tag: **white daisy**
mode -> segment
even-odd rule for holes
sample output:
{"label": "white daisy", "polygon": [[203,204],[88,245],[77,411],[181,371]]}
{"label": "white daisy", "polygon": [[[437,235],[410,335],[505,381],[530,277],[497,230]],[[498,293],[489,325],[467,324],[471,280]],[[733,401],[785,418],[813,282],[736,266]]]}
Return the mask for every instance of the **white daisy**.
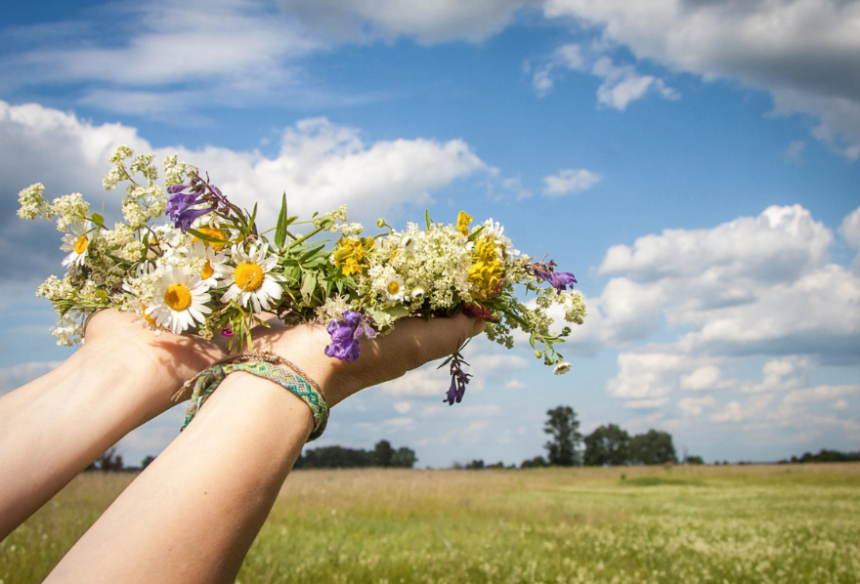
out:
{"label": "white daisy", "polygon": [[284,281],[284,277],[270,272],[277,264],[277,256],[271,255],[267,257],[268,243],[259,247],[252,245],[247,253],[238,245],[232,247],[231,254],[235,267],[224,264],[213,266],[225,280],[233,282],[221,299],[223,303],[237,300],[241,306],[246,307],[251,304],[255,313],[271,309],[282,296],[283,289],[280,283]]}
{"label": "white daisy", "polygon": [[396,302],[401,301],[404,297],[404,281],[397,273],[391,275],[385,285],[385,295],[388,300]]}
{"label": "white daisy", "polygon": [[66,252],[70,252],[68,256],[63,260],[62,265],[66,267],[73,264],[78,266],[82,266],[88,254],[90,246],[97,235],[97,230],[90,221],[83,223],[75,223],[70,226],[70,232],[63,236],[61,250]]}
{"label": "white daisy", "polygon": [[568,362],[559,362],[554,366],[553,373],[556,375],[561,375],[566,373],[572,369],[572,364]]}
{"label": "white daisy", "polygon": [[217,253],[213,246],[207,245],[202,241],[197,241],[191,245],[188,257],[191,261],[197,260],[200,265],[200,273],[201,279],[208,287],[213,288],[218,287],[218,281],[217,274],[224,272],[215,268],[224,264],[227,258],[225,253]]}
{"label": "white daisy", "polygon": [[412,300],[422,300],[425,295],[425,289],[419,286],[412,289],[411,296]]}
{"label": "white daisy", "polygon": [[180,334],[197,322],[202,324],[205,320],[205,314],[211,313],[211,309],[205,304],[211,300],[207,285],[203,283],[198,275],[190,275],[177,268],[168,267],[156,286],[156,292],[148,306],[142,313],[150,324],[154,320],[156,326],[167,328],[175,334]]}

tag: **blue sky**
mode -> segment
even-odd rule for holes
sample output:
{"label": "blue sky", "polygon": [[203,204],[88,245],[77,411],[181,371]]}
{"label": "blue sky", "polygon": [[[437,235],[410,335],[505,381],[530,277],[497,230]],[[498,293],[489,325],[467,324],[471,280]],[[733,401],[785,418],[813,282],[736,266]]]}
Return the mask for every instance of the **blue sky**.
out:
{"label": "blue sky", "polygon": [[[11,390],[69,355],[47,335],[52,313],[31,295],[40,280],[60,269],[59,234],[14,219],[17,192],[33,182],[45,182],[50,197],[77,191],[115,211],[117,198],[99,187],[110,149],[122,142],[161,153],[176,151],[205,169],[239,202],[256,200],[271,214],[283,189],[303,213],[348,202],[353,217],[370,224],[381,214],[401,225],[429,209],[436,219],[454,219],[459,209],[501,221],[519,248],[534,256],[549,255],[577,276],[592,313],[566,352],[576,369],[565,377],[553,377],[522,348],[508,353],[483,342],[471,347],[478,382],[459,407],[441,408],[444,380],[425,370],[365,393],[337,408],[324,442],[367,447],[382,437],[417,450],[420,464],[439,466],[475,458],[512,463],[541,453],[544,411],[561,403],[575,407],[586,431],[611,421],[638,433],[652,427],[672,431],[677,445],[711,460],[772,460],[815,448],[860,448],[860,263],[855,259],[860,245],[860,74],[850,64],[860,58],[860,2],[799,0],[742,3],[674,0],[635,9],[615,0],[480,0],[470,4],[351,0],[337,2],[222,0],[214,2],[58,3],[49,10],[18,4],[5,8],[0,41],[0,196],[3,212],[0,323],[15,334],[2,343],[0,392]],[[160,451],[176,433],[181,414],[175,410],[128,436],[121,445],[129,461]]]}

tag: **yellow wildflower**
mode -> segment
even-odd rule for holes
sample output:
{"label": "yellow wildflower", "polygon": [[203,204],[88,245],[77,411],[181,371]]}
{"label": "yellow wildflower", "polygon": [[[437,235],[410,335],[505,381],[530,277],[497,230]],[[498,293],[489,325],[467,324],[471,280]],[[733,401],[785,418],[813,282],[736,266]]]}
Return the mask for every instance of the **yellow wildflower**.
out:
{"label": "yellow wildflower", "polygon": [[464,211],[460,211],[458,215],[457,222],[457,230],[461,235],[468,236],[469,234],[469,225],[473,218]]}
{"label": "yellow wildflower", "polygon": [[373,247],[374,241],[372,238],[355,239],[351,238],[346,238],[339,241],[334,254],[334,259],[335,265],[341,269],[342,273],[346,276],[350,276],[363,271],[363,264],[367,253]]}
{"label": "yellow wildflower", "polygon": [[[224,230],[216,227],[201,227],[198,231],[210,237],[223,240],[228,240],[228,236]],[[222,251],[226,246],[226,244],[218,243],[211,243],[207,241],[203,241],[205,246],[210,246],[217,252]],[[200,241],[200,239],[195,236],[193,239],[193,243]]]}
{"label": "yellow wildflower", "polygon": [[483,300],[494,294],[503,274],[503,267],[495,243],[489,238],[484,238],[479,241],[475,249],[472,266],[469,272],[470,280],[476,288],[475,297],[479,300]]}

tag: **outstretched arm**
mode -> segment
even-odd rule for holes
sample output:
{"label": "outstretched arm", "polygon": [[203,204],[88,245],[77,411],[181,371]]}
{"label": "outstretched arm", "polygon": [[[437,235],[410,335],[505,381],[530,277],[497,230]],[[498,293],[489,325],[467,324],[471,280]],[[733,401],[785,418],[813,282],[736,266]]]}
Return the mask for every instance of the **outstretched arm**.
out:
{"label": "outstretched arm", "polygon": [[[266,518],[285,479],[313,427],[309,408],[292,394],[272,382],[242,373],[229,375],[202,408],[190,425],[120,496],[57,566],[45,582],[140,582],[167,581],[179,583],[233,582],[246,554]],[[429,321],[410,319],[400,321],[391,335],[372,341],[362,341],[362,356],[355,363],[347,364],[327,358],[321,353],[329,338],[321,326],[306,325],[283,331],[271,331],[261,340],[261,348],[275,351],[295,362],[319,382],[330,405],[365,387],[390,380],[425,362],[451,354],[467,338],[481,331],[482,323],[462,316]]]}
{"label": "outstretched arm", "polygon": [[221,349],[213,343],[189,337],[180,337],[167,333],[157,336],[133,322],[133,315],[107,310],[94,315],[88,327],[85,345],[53,371],[0,398],[0,541],[4,538],[106,450],[133,429],[173,406],[171,397],[188,378],[223,356]]}

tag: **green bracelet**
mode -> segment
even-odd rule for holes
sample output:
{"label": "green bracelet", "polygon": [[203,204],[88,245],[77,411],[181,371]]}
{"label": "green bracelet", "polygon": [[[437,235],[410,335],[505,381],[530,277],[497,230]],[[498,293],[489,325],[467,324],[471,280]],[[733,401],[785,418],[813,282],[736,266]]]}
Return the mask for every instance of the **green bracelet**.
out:
{"label": "green bracelet", "polygon": [[299,368],[287,360],[269,352],[247,352],[220,361],[202,371],[187,383],[183,387],[173,398],[178,401],[186,392],[188,388],[193,388],[184,423],[180,431],[185,429],[208,398],[231,372],[245,372],[276,383],[302,399],[310,408],[314,418],[314,427],[307,442],[315,440],[324,432],[328,420],[329,410],[318,385]]}

